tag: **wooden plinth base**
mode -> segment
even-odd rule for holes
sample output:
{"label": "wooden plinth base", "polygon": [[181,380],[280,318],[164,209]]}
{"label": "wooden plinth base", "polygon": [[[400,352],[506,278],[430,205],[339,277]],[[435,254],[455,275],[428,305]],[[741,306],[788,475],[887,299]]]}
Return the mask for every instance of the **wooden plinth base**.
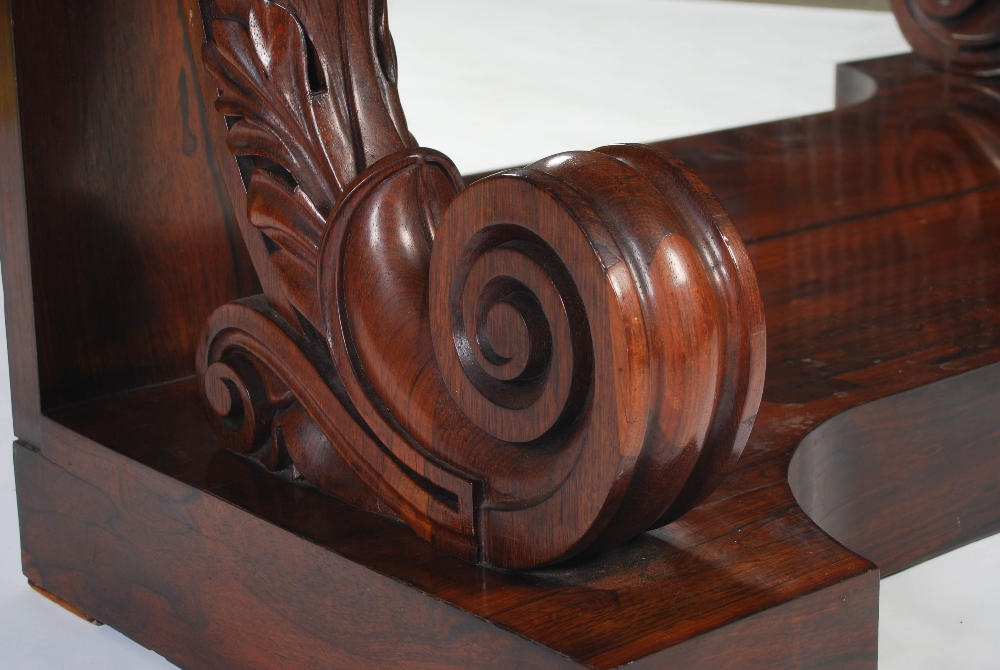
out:
{"label": "wooden plinth base", "polygon": [[[524,574],[493,573],[466,565],[418,540],[406,527],[355,510],[327,496],[275,480],[221,451],[182,450],[160,458],[204,477],[200,487],[181,482],[47,421],[44,451],[14,445],[26,572],[30,578],[184,668],[374,668],[397,667],[520,668],[617,667],[640,659],[639,667],[726,667],[738,661],[802,668],[818,659],[849,667],[873,666],[876,652],[878,573],[873,566],[825,537],[793,504],[779,502],[774,487],[746,497],[747,515],[707,511],[696,522],[646,537],[587,562]],[[196,405],[193,384],[182,384],[183,396],[162,388],[155,398],[122,400],[135,418],[134,400],[175,411]],[[797,547],[815,547],[813,557],[798,556]]]}
{"label": "wooden plinth base", "polygon": [[722,200],[749,246],[759,278],[768,326],[768,373],[760,414],[738,469],[709,500],[676,523],[592,559],[516,575],[475,568],[424,543],[403,525],[356,509],[305,486],[282,480],[222,448],[210,428],[191,378],[44,412],[37,444],[16,443],[14,453],[25,572],[33,582],[185,668],[617,668],[874,668],[877,662],[878,578],[1000,530],[1000,288],[1000,172],[997,168],[999,98],[980,81],[945,78],[907,55],[842,68],[838,94],[845,107],[832,113],[663,143],[691,165]]}

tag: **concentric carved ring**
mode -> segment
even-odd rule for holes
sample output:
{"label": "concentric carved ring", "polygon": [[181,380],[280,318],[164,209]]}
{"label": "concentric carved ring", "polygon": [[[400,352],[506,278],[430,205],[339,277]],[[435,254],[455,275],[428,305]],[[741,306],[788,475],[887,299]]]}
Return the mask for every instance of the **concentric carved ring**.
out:
{"label": "concentric carved ring", "polygon": [[[573,507],[579,520],[578,537],[594,536],[592,549],[611,544],[680,515],[717,485],[743,447],[759,401],[763,369],[763,324],[754,276],[744,249],[721,208],[698,179],[672,157],[642,147],[624,146],[562,155],[476,183],[450,205],[437,228],[430,273],[431,327],[437,361],[452,399],[472,421],[513,448],[553,450],[573,457],[573,468],[543,500],[489,513],[490,524],[507,544],[541,542],[545,516],[563,516]],[[502,338],[527,348],[504,353],[511,361],[535,361],[528,374],[503,376],[504,365],[491,364],[493,342],[476,336],[482,317],[520,293],[521,301]],[[487,553],[491,560],[517,563],[511,547],[493,547]],[[551,362],[545,361],[547,337],[551,337]]]}
{"label": "concentric carved ring", "polygon": [[437,151],[413,147],[395,91],[395,66],[383,0],[231,0],[208,3],[206,63],[220,90],[216,108],[228,118],[230,150],[237,155],[246,192],[245,233],[267,296],[218,308],[206,328],[198,355],[198,371],[213,427],[230,448],[372,511],[396,515],[423,538],[468,560],[507,569],[535,568],[608,547],[676,518],[712,491],[734,464],[747,440],[761,397],[765,350],[762,308],[749,256],[723,209],[700,180],[672,156],[643,146],[620,146],[563,154],[465,186],[453,163]]}
{"label": "concentric carved ring", "polygon": [[[593,348],[586,311],[574,273],[563,261],[573,229],[530,227],[509,223],[530,216],[527,211],[514,212],[523,202],[504,212],[493,212],[475,196],[480,189],[464,194],[454,216],[478,210],[482,227],[453,224],[449,215],[438,230],[436,263],[432,261],[430,296],[436,351],[445,382],[458,405],[471,420],[498,439],[520,444],[556,436],[577,418],[591,386],[593,374]],[[561,239],[553,231],[562,229]]]}
{"label": "concentric carved ring", "polygon": [[893,0],[893,8],[902,32],[915,51],[940,69],[957,73],[984,76],[995,76],[1000,74],[1000,4],[992,0]]}

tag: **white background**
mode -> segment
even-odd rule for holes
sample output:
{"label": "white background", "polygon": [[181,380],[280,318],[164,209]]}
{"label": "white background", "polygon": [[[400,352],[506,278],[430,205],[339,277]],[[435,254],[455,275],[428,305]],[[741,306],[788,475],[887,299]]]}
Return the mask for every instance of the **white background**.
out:
{"label": "white background", "polygon": [[[591,148],[611,142],[655,140],[827,110],[833,107],[835,63],[907,51],[890,14],[689,0],[390,0],[390,18],[400,58],[400,91],[413,134],[424,144],[446,152],[465,173],[526,163],[559,151]],[[1000,669],[1000,535],[882,581],[879,666],[884,670]],[[174,667],[108,627],[93,627],[30,591],[21,573],[11,458],[0,458],[0,668],[135,670]],[[9,383],[0,383],[0,445],[12,442]],[[0,378],[8,379],[6,354],[0,356]]]}

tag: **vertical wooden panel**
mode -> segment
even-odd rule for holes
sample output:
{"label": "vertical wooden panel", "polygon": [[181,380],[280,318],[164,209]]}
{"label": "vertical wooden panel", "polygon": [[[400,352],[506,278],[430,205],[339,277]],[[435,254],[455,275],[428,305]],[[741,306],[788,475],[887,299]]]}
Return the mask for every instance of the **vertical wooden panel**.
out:
{"label": "vertical wooden panel", "polygon": [[28,231],[26,214],[18,103],[17,98],[10,0],[0,0],[0,243],[9,364],[14,427],[15,434],[26,441],[37,445],[40,440],[39,417],[39,386],[28,245]]}
{"label": "vertical wooden panel", "polygon": [[25,182],[43,408],[192,374],[194,343],[207,316],[218,304],[259,291],[215,158],[196,71],[200,66],[185,25],[197,17],[187,16],[182,0],[71,0],[67,2],[14,0],[13,9],[25,162]]}

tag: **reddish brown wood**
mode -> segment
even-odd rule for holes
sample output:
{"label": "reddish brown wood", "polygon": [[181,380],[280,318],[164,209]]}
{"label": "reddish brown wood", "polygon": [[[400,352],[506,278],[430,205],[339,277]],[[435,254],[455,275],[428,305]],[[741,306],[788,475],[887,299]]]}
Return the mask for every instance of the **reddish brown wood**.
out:
{"label": "reddish brown wood", "polygon": [[995,76],[1000,74],[1000,4],[994,0],[892,0],[892,7],[904,35],[916,52],[943,70],[980,76]]}
{"label": "reddish brown wood", "polygon": [[[220,303],[259,291],[218,169],[198,81],[202,66],[186,30],[188,14],[180,0],[121,4],[75,0],[53,4],[12,0],[13,29],[17,51],[16,67],[26,201],[24,231],[30,242],[30,267],[41,408],[45,408],[193,374],[192,352],[205,320]],[[24,255],[25,268],[13,276],[12,286],[27,278],[29,257]],[[15,188],[20,172],[14,172],[3,188]],[[12,250],[15,264],[23,259]]]}
{"label": "reddish brown wood", "polygon": [[[754,485],[694,511],[676,523],[584,561],[531,572],[499,572],[466,563],[419,539],[403,524],[363,512],[312,488],[276,478],[220,445],[202,411],[193,379],[61,410],[57,422],[46,419],[46,447],[39,454],[18,446],[19,503],[31,530],[24,540],[28,574],[96,617],[189,668],[269,667],[282,640],[302,640],[293,653],[300,666],[342,667],[344,655],[364,651],[351,661],[359,667],[379,667],[389,653],[403,667],[426,665],[492,667],[479,653],[500,653],[499,667],[558,665],[568,657],[577,667],[614,668],[639,659],[653,667],[696,667],[703,652],[724,668],[748,658],[769,657],[783,667],[810,667],[810,663],[872,668],[877,637],[877,570],[830,539],[797,508],[780,471],[768,465],[747,475]],[[234,610],[268,623],[267,634],[240,626],[226,636],[233,644],[220,649],[217,630],[229,630]],[[387,597],[407,613],[400,619],[380,612],[384,583],[408,587]],[[441,616],[422,613],[405,592],[428,594],[427,602],[450,605]],[[495,652],[479,651],[499,640],[508,640]],[[345,582],[327,585],[317,581],[335,579],[346,570]],[[422,619],[428,623],[419,634],[408,624]],[[364,623],[344,627],[364,611]],[[280,610],[283,620],[263,615]]]}
{"label": "reddish brown wood", "polygon": [[29,586],[35,591],[72,614],[82,619],[95,626],[102,626],[103,623],[86,614],[81,610],[43,588],[29,579]]}
{"label": "reddish brown wood", "polygon": [[263,0],[207,3],[205,64],[219,86],[215,107],[229,124],[228,148],[237,158],[245,182],[249,237],[270,249],[267,261],[280,289],[259,300],[226,306],[211,317],[197,354],[198,373],[216,431],[231,448],[371,510],[380,503],[426,539],[468,560],[508,569],[533,568],[610,547],[681,516],[715,489],[738,459],[753,424],[763,381],[765,338],[759,295],[747,252],[723,208],[694,173],[667,153],[634,145],[563,154],[479,181],[468,190],[453,164],[441,154],[413,146],[396,92],[396,63],[383,0],[303,0],[285,5]]}
{"label": "reddish brown wood", "polygon": [[[12,99],[4,97],[0,139],[3,200],[3,264],[13,371],[36,369],[35,345],[54,373],[38,393],[14,377],[15,408],[44,407],[44,417],[19,424],[15,463],[25,573],[43,588],[188,668],[355,667],[875,667],[877,654],[877,571],[865,553],[891,571],[985,535],[1000,526],[997,467],[989,439],[998,430],[991,365],[1000,362],[1000,173],[996,166],[998,99],[991,83],[940,74],[909,55],[840,69],[840,109],[833,113],[668,142],[661,146],[694,167],[729,210],[756,266],[769,323],[768,379],[759,419],[735,471],[712,496],[678,521],[607,551],[550,568],[513,573],[487,569],[459,560],[392,519],[356,478],[330,483],[357,507],[292,479],[281,479],[224,446],[205,413],[192,372],[193,341],[183,336],[186,362],[172,368],[175,349],[150,346],[198,327],[208,312],[205,296],[186,289],[196,275],[218,299],[245,298],[256,286],[233,287],[232,268],[250,268],[248,256],[219,244],[240,217],[207,216],[197,235],[176,237],[170,225],[150,226],[142,189],[114,193],[94,188],[102,173],[155,167],[160,155],[139,150],[148,120],[136,114],[107,124],[95,91],[122,103],[135,95],[162,111],[165,130],[144,139],[178,159],[186,136],[178,86],[185,34],[202,39],[193,2],[88,3],[95,37],[66,39],[83,3],[48,13],[17,0],[13,27],[20,67],[42,79],[19,80],[24,146],[46,147],[50,132],[96,162],[88,173],[53,150],[17,152]],[[123,236],[149,245],[147,302],[98,301],[98,272],[123,251]],[[166,221],[190,205],[223,207],[210,153],[173,163],[184,189],[157,203]],[[98,211],[84,228],[94,241],[71,264],[54,220],[39,217],[80,183]],[[501,301],[484,334],[501,357],[526,336]],[[85,65],[105,43],[137,58],[106,69],[99,81]],[[74,324],[76,300],[101,317],[78,324],[79,343],[51,324]],[[249,240],[267,296],[282,288],[277,276]],[[217,165],[236,203],[243,188],[235,163]],[[225,142],[225,122],[206,114],[204,142]],[[131,36],[110,32],[111,7],[129,12]],[[19,161],[30,185],[27,209],[17,206]],[[72,132],[49,127],[70,109],[81,110]],[[249,320],[266,307],[257,299],[230,308]],[[81,219],[73,208],[59,209],[74,240]],[[164,39],[151,40],[143,27],[159,16]],[[302,414],[287,412],[279,420],[302,432]],[[836,542],[803,512],[804,506],[849,547]],[[72,83],[48,88],[49,107],[33,81]],[[13,72],[10,49],[2,49],[0,73]],[[54,34],[66,53],[47,57]],[[309,343],[306,326],[284,334]],[[200,96],[190,95],[188,113],[202,110]],[[840,501],[864,516],[834,511]],[[99,333],[117,329],[113,348]],[[947,457],[931,448],[947,439]],[[788,486],[789,467],[802,508]],[[32,264],[20,253],[31,240]],[[850,449],[855,439],[878,448]],[[38,288],[60,286],[61,298]],[[200,90],[215,94],[206,76]]]}
{"label": "reddish brown wood", "polygon": [[[27,220],[26,216],[20,121],[17,96],[10,0],[0,0],[0,219],[3,223],[0,266],[4,287],[28,287],[31,282]],[[10,352],[10,370],[13,422],[15,433],[34,443],[40,442],[40,410],[36,336],[33,315],[32,295],[29,291],[8,289],[5,293],[4,308],[7,327],[7,345]]]}
{"label": "reddish brown wood", "polygon": [[[24,559],[27,576],[184,668],[269,670],[278,662],[292,668],[343,668],[426,667],[429,658],[437,668],[508,668],[512,657],[525,668],[571,668],[575,664],[552,652],[313,544],[207,493],[195,492],[184,484],[78,438],[60,427],[49,427],[46,455],[15,445],[15,467],[19,486],[29,487],[22,540],[29,552]],[[49,540],[62,535],[61,548],[54,554]],[[350,533],[351,521],[339,528]],[[349,518],[352,509],[340,503]]]}
{"label": "reddish brown wood", "polygon": [[966,543],[1000,532],[1000,448],[1000,364],[996,364],[854,408],[832,419],[803,439],[790,465],[789,482],[801,506],[818,525],[841,543],[876,563],[885,577]]}
{"label": "reddish brown wood", "polygon": [[[191,379],[50,411],[40,453],[18,446],[18,491],[27,573],[46,588],[189,668],[266,667],[291,653],[300,665],[339,667],[348,653],[354,666],[437,662],[441,665],[554,665],[668,667],[875,667],[877,633],[877,574],[873,565],[826,535],[800,508],[785,478],[794,452],[811,431],[834,419],[811,439],[828,454],[856,454],[825,430],[851,440],[860,433],[834,417],[856,406],[866,435],[879,436],[873,474],[892,471],[899,487],[923,491],[908,501],[906,536],[891,531],[900,513],[888,488],[848,489],[836,485],[856,473],[849,463],[826,474],[802,460],[792,467],[797,495],[816,514],[842,496],[863,500],[868,515],[840,537],[863,554],[873,546],[858,540],[884,536],[879,555],[892,570],[977,538],[1000,526],[996,466],[983,459],[983,442],[961,437],[992,435],[1000,418],[982,395],[1000,357],[1000,229],[1000,174],[990,157],[996,133],[976,119],[996,117],[996,98],[976,85],[948,101],[939,95],[943,79],[910,56],[865,63],[858,71],[879,81],[876,98],[838,112],[665,143],[707,178],[748,240],[772,328],[765,402],[742,459],[714,495],[679,521],[594,557],[526,573],[495,572],[463,562],[422,541],[403,525],[351,506],[300,483],[279,479],[219,444]],[[948,468],[939,459],[912,459],[912,438],[897,417],[914,399],[898,393],[943,380],[946,386],[919,389],[918,423],[950,436]],[[944,526],[945,511],[964,507],[962,492],[972,495],[972,524]],[[416,631],[397,609],[416,612],[427,624]],[[247,611],[268,625],[246,635]],[[223,575],[241,575],[237,584],[212,585]],[[369,586],[378,596],[353,598]]]}

